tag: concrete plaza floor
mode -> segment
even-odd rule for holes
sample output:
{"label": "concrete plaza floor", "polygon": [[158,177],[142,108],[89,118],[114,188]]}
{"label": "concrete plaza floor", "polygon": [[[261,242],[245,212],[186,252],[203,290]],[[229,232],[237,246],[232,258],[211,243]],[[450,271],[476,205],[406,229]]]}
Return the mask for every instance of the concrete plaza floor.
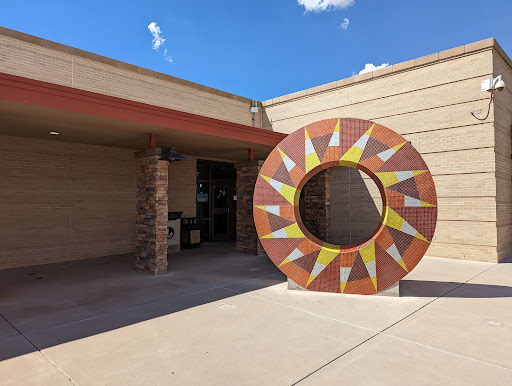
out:
{"label": "concrete plaza floor", "polygon": [[340,295],[287,290],[285,278],[267,258],[237,254],[231,244],[212,244],[170,256],[170,274],[155,277],[132,270],[132,256],[128,255],[0,271],[0,384],[23,384],[56,385],[62,384],[161,385],[169,384],[260,385],[417,384],[512,384],[512,263],[490,264],[425,257],[403,284],[406,297]]}

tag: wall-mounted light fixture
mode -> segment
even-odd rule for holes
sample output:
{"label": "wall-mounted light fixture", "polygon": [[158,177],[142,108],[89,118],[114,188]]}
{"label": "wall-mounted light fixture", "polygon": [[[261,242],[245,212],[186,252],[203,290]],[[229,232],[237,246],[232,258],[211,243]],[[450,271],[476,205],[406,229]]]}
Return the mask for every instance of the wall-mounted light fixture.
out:
{"label": "wall-mounted light fixture", "polygon": [[170,162],[184,161],[186,158],[176,152],[174,147],[170,147],[162,146],[162,157],[159,158],[159,160],[164,160]]}

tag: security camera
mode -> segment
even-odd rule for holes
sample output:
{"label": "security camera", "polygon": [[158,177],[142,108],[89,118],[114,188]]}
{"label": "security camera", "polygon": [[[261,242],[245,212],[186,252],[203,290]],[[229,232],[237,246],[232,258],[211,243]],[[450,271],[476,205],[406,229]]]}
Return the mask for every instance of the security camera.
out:
{"label": "security camera", "polygon": [[481,83],[481,91],[487,91],[492,92],[496,90],[497,91],[503,91],[506,86],[506,85],[502,78],[502,75],[500,75],[495,78],[491,78],[483,81]]}
{"label": "security camera", "polygon": [[494,88],[498,91],[502,91],[505,89],[506,85],[504,81],[502,79],[502,75],[500,75],[496,78],[495,79]]}

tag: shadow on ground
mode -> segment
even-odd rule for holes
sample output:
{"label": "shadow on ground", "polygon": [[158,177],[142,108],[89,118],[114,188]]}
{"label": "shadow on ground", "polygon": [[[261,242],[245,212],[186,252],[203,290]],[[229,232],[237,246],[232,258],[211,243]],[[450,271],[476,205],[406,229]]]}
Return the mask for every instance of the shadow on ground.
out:
{"label": "shadow on ground", "polygon": [[[233,244],[215,243],[169,256],[169,274],[160,276],[153,276],[134,271],[132,254],[0,271],[0,281],[2,288],[0,295],[0,361],[139,323],[221,300],[226,301],[211,307],[229,306],[230,298],[239,294],[253,291],[286,282],[286,278],[266,256],[254,256],[237,253]],[[418,280],[403,280],[400,285],[401,297],[501,298],[512,297],[512,288],[498,285]]]}
{"label": "shadow on ground", "polygon": [[[169,274],[156,277],[133,270],[133,255],[129,254],[86,260],[7,270],[0,272],[0,280],[3,290],[0,295],[0,360],[6,359],[126,326],[231,297],[238,294],[229,286],[251,280],[244,288],[244,292],[251,291],[284,282],[286,278],[266,256],[254,256],[237,253],[233,244],[217,243],[169,256]],[[20,344],[21,334],[28,340],[28,344]]]}
{"label": "shadow on ground", "polygon": [[[402,280],[400,283],[400,297],[437,297],[460,298],[501,298],[512,297],[512,287],[496,285],[465,283],[452,282],[434,281],[408,280]],[[463,287],[463,292],[453,290]]]}

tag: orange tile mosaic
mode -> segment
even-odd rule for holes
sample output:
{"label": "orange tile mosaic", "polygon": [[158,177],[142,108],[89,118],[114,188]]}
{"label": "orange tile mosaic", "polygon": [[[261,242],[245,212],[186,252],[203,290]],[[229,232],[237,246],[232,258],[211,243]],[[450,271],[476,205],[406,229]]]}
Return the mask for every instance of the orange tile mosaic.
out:
{"label": "orange tile mosaic", "polygon": [[[262,167],[256,183],[253,201],[256,227],[261,242],[270,259],[291,279],[301,286],[314,291],[360,294],[373,294],[391,287],[415,267],[424,255],[433,237],[437,219],[437,198],[433,179],[424,160],[409,142],[392,130],[369,121],[351,118],[340,118],[320,121],[299,129],[282,141],[271,153]],[[336,165],[356,168],[366,173],[378,184],[383,200],[383,212],[379,226],[372,236],[360,244],[348,246],[334,245],[319,240],[306,229],[301,220],[298,208],[300,193],[307,180],[322,170]]]}

